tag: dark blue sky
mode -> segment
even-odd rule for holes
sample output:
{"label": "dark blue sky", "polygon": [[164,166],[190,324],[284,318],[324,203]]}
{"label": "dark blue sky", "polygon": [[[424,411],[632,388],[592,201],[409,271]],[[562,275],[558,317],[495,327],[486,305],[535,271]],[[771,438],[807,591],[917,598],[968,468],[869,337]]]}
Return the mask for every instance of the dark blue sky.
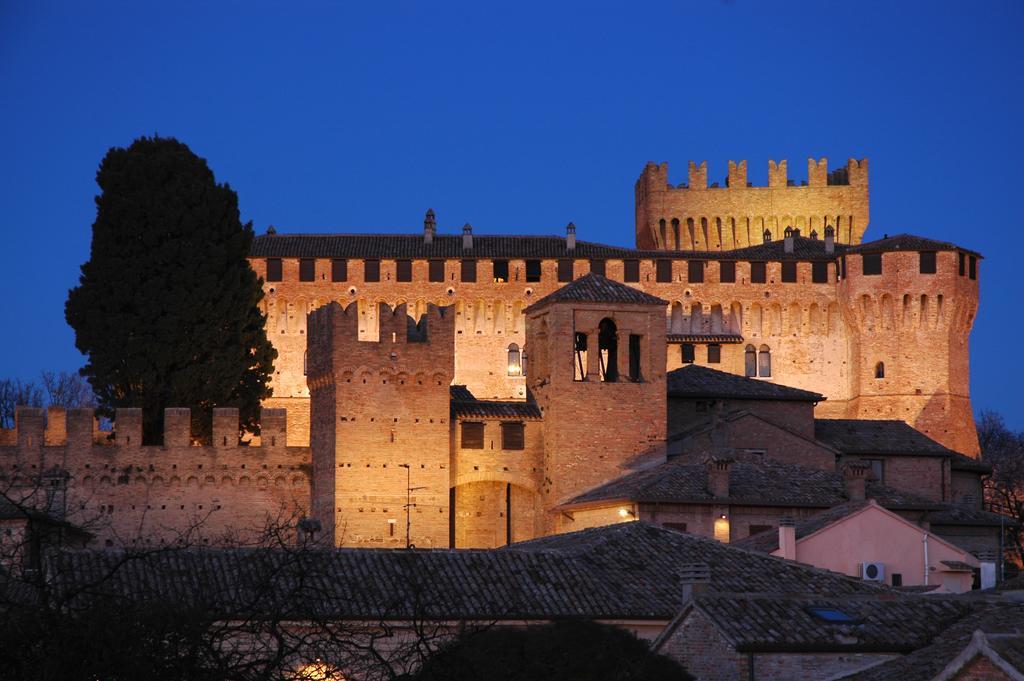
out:
{"label": "dark blue sky", "polygon": [[1024,87],[1024,4],[1017,2],[770,3],[757,1],[612,3],[282,2],[37,2],[0,0],[0,278],[4,303],[0,319],[0,376],[34,377],[43,369],[76,369],[82,362],[63,318],[63,302],[88,256],[97,164],[110,146],[126,146],[138,135],[157,133],[184,140],[238,191],[243,214],[261,232],[271,223],[281,231],[418,231],[425,208],[434,207],[442,232],[470,222],[483,233],[562,233],[566,222],[576,221],[581,239],[633,245],[632,185],[647,160],[669,161],[672,181],[684,181],[687,159],[708,159],[711,180],[723,179],[728,159],[749,159],[751,181],[765,183],[767,159],[789,158],[791,179],[805,179],[807,156],[828,156],[834,168],[851,156],[871,158],[871,237],[907,231],[954,242],[986,254],[981,270],[982,306],[972,339],[972,392],[976,409],[997,408],[1016,428],[1024,428],[1024,361],[1009,342],[1019,330],[1021,225],[1015,208],[1024,194]]}

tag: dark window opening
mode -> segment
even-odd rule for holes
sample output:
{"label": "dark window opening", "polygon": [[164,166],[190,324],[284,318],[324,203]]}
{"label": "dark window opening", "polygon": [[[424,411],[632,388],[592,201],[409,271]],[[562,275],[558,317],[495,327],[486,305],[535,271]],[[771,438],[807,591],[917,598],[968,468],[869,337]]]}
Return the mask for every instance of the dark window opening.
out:
{"label": "dark window opening", "polygon": [[599,325],[599,369],[601,380],[605,382],[614,382],[618,381],[617,356],[617,328],[614,322],[609,318],[604,318]]}
{"label": "dark window opening", "polygon": [[688,281],[691,283],[703,283],[704,279],[704,268],[705,264],[704,261],[695,260],[697,261],[688,261]]}
{"label": "dark window opening", "polygon": [[707,362],[710,364],[716,364],[721,363],[721,344],[709,344],[707,347]]}
{"label": "dark window opening", "polygon": [[640,265],[639,260],[623,260],[624,268],[624,282],[640,282]]}
{"label": "dark window opening", "polygon": [[874,374],[876,379],[881,379],[885,377],[885,367],[883,362],[878,362],[875,366]]}
{"label": "dark window opening", "polygon": [[380,261],[375,259],[364,261],[364,282],[380,282]]}
{"label": "dark window opening", "polygon": [[509,281],[509,264],[508,260],[493,260],[493,281],[496,283],[504,283]]}
{"label": "dark window opening", "polygon": [[681,360],[683,364],[695,363],[695,346],[690,343],[683,343],[681,346]]}
{"label": "dark window opening", "polygon": [[445,260],[438,260],[434,259],[429,261],[428,270],[428,280],[431,282],[445,282]]}
{"label": "dark window opening", "polygon": [[864,254],[862,257],[862,271],[864,275],[882,275],[882,254],[878,253],[874,253],[872,254]]}
{"label": "dark window opening", "polygon": [[844,280],[847,276],[847,261],[846,256],[841,256],[841,276]]}
{"label": "dark window opening", "polygon": [[794,261],[783,261],[781,265],[782,283],[795,283],[797,280],[797,263]]}
{"label": "dark window opening", "polygon": [[719,263],[720,267],[720,283],[735,283],[736,279],[736,265],[735,261],[722,261]]}
{"label": "dark window opening", "polygon": [[900,573],[891,573],[891,585],[894,587],[900,587],[903,585],[902,574]]}
{"label": "dark window opening", "polygon": [[407,259],[401,259],[396,261],[396,280],[399,282],[412,282],[412,261]]}
{"label": "dark window opening", "polygon": [[343,282],[347,281],[347,259],[332,259],[332,282]]}
{"label": "dark window opening", "polygon": [[574,333],[574,380],[580,381],[585,380],[587,373],[587,343],[588,339],[586,334],[581,332]]}
{"label": "dark window opening", "polygon": [[557,267],[557,281],[563,283],[572,281],[573,277],[573,260],[569,259],[559,259]]}
{"label": "dark window opening", "polygon": [[477,265],[476,260],[465,260],[461,260],[461,268],[460,278],[462,282],[469,283],[475,283],[477,280]]}
{"label": "dark window opening", "polygon": [[536,283],[541,281],[541,260],[532,259],[530,260],[526,260],[525,264],[526,274],[526,282],[531,283]]}
{"label": "dark window opening", "polygon": [[751,270],[751,283],[759,283],[761,284],[766,283],[766,262],[750,262]]}
{"label": "dark window opening", "polygon": [[870,465],[870,480],[880,482],[884,482],[884,459],[865,459],[864,462]]}
{"label": "dark window opening", "polygon": [[966,264],[966,255],[962,252],[958,252],[958,270],[959,276],[964,276],[966,272],[965,266]]}
{"label": "dark window opening", "polygon": [[922,274],[935,274],[937,270],[936,257],[936,252],[930,251],[923,251],[919,253],[919,272]]}
{"label": "dark window opening", "polygon": [[523,450],[525,447],[525,427],[523,423],[509,422],[501,423],[502,450]]}
{"label": "dark window opening", "polygon": [[758,355],[758,376],[767,378],[772,376],[770,349],[766,345],[762,345],[759,350]]}
{"label": "dark window opening", "polygon": [[310,258],[302,258],[299,263],[299,280],[303,282],[311,282],[315,280],[315,260]]}
{"label": "dark window opening", "polygon": [[749,527],[749,532],[748,536],[752,536],[776,529],[772,525],[760,524],[750,524]]}
{"label": "dark window opening", "polygon": [[642,380],[641,365],[641,335],[629,334],[629,341],[628,355],[629,363],[629,377],[631,381],[638,382]]}
{"label": "dark window opening", "polygon": [[414,343],[424,343],[428,341],[427,334],[427,316],[423,315],[418,321],[414,320],[412,316],[407,316],[407,342]]}
{"label": "dark window opening", "polygon": [[480,422],[463,422],[461,425],[461,447],[464,449],[484,449],[484,423]]}
{"label": "dark window opening", "polygon": [[977,258],[974,256],[969,256],[969,278],[972,280],[976,279],[977,275]]}
{"label": "dark window opening", "polygon": [[606,261],[603,259],[590,259],[590,272],[597,274],[601,276],[606,276]]}
{"label": "dark window opening", "polygon": [[[266,258],[266,282],[280,282],[282,274],[281,258]],[[960,274],[964,274],[963,270]]]}
{"label": "dark window opening", "polygon": [[656,261],[656,281],[662,283],[672,282],[672,260],[660,259]]}
{"label": "dark window opening", "polygon": [[745,350],[744,365],[746,377],[756,377],[757,373],[757,363],[756,350],[753,345],[748,345]]}
{"label": "dark window opening", "polygon": [[828,283],[828,262],[812,262],[812,283]]}

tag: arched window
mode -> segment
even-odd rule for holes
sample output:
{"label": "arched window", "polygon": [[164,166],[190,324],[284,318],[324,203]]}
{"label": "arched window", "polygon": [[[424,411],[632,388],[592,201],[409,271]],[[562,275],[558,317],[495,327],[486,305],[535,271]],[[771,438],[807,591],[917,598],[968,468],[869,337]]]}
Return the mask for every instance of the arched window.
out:
{"label": "arched window", "polygon": [[308,351],[304,351],[303,362],[303,376],[307,375],[308,371]]}
{"label": "arched window", "polygon": [[517,344],[513,343],[508,346],[507,354],[508,362],[508,376],[520,376],[523,374],[522,365],[522,358],[520,350]]}
{"label": "arched window", "polygon": [[575,332],[574,337],[574,380],[579,381],[586,380],[587,372],[587,344],[588,338],[586,334],[581,332]]}
{"label": "arched window", "polygon": [[757,353],[755,347],[752,345],[747,345],[745,349],[745,377],[757,377]]}
{"label": "arched window", "polygon": [[617,327],[611,318],[604,318],[599,325],[599,367],[601,380],[607,382],[614,382],[618,381],[617,358]]}
{"label": "arched window", "polygon": [[885,377],[885,369],[884,362],[878,362],[875,366],[875,379],[881,379]]}
{"label": "arched window", "polygon": [[758,354],[758,375],[761,377],[771,377],[771,359],[770,350],[767,345],[761,345]]}

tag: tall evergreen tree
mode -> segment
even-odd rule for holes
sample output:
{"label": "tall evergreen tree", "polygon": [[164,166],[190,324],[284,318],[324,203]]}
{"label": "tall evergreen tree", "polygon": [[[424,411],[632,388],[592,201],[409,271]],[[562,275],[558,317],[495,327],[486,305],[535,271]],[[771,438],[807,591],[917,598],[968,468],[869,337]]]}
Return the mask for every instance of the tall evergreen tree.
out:
{"label": "tall evergreen tree", "polygon": [[90,258],[82,267],[79,287],[71,290],[65,308],[66,319],[76,333],[76,345],[88,360],[82,371],[92,385],[101,413],[110,416],[115,407],[141,407],[144,411],[144,441],[152,443],[162,437],[163,408],[181,406],[193,409],[193,435],[205,439],[210,433],[210,412],[214,406],[238,406],[243,429],[256,433],[260,401],[270,395],[269,383],[276,353],[267,338],[259,304],[263,296],[261,284],[246,260],[253,238],[252,224],[241,224],[236,194],[227,184],[218,184],[206,161],[174,138],[137,138],[129,148],[110,148],[96,173],[99,187]]}

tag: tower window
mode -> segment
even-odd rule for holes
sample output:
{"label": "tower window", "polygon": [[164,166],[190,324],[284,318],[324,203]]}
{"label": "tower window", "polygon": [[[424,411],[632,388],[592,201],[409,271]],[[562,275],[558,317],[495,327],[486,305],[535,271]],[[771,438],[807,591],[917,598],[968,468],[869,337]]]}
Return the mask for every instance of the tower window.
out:
{"label": "tower window", "polygon": [[380,282],[380,260],[376,259],[364,260],[364,282]]}
{"label": "tower window", "polygon": [[795,283],[797,280],[797,262],[793,261],[783,261],[781,265],[782,282],[787,283]]}
{"label": "tower window", "polygon": [[681,361],[685,364],[690,364],[695,362],[695,346],[690,343],[683,343],[681,346]]}
{"label": "tower window", "polygon": [[882,275],[882,254],[878,253],[870,253],[862,255],[862,263],[863,261],[862,271],[864,275]]}
{"label": "tower window", "polygon": [[557,267],[557,281],[563,283],[572,281],[573,277],[573,260],[569,259],[559,259]]}
{"label": "tower window", "polygon": [[502,450],[521,450],[525,449],[525,427],[523,422],[502,422],[501,427]]}
{"label": "tower window", "polygon": [[508,260],[493,260],[493,281],[496,283],[505,283],[509,281],[509,264]]}
{"label": "tower window", "polygon": [[735,283],[736,279],[735,277],[736,267],[735,261],[723,261],[719,262],[720,280],[721,283]]}
{"label": "tower window", "polygon": [[691,283],[703,283],[704,279],[704,261],[696,260],[688,261],[688,281]]}
{"label": "tower window", "polygon": [[766,283],[766,262],[750,262],[751,272],[751,283]]}
{"label": "tower window", "polygon": [[586,334],[581,332],[574,333],[574,380],[581,381],[586,379],[587,371],[587,344],[588,339]]}
{"label": "tower window", "polygon": [[958,270],[959,276],[965,276],[966,267],[965,269],[966,262],[966,255],[962,252],[958,252]]}
{"label": "tower window", "polygon": [[884,362],[878,362],[875,366],[874,375],[876,379],[881,379],[885,377],[885,369]]}
{"label": "tower window", "polygon": [[601,380],[605,382],[614,382],[618,381],[617,356],[617,328],[614,322],[609,318],[604,318],[599,325],[599,368]]}
{"label": "tower window", "polygon": [[525,267],[526,265],[526,281],[529,283],[536,283],[541,281],[541,260],[532,259],[530,260],[526,260]]}
{"label": "tower window", "polygon": [[396,280],[399,282],[412,282],[412,261],[407,259],[401,259],[396,261]]}
{"label": "tower window", "polygon": [[430,282],[445,282],[445,261],[443,260],[434,259],[429,261],[428,270],[428,278]]}
{"label": "tower window", "polygon": [[308,375],[308,351],[304,351],[303,362],[303,374],[304,376]]}
{"label": "tower window", "polygon": [[315,280],[315,260],[311,258],[302,258],[299,263],[299,280],[303,282],[311,282]]}
{"label": "tower window", "polygon": [[590,272],[602,276],[606,276],[606,261],[603,259],[590,259]]}
{"label": "tower window", "polygon": [[343,282],[347,281],[347,259],[332,259],[332,282]]}
{"label": "tower window", "polygon": [[828,262],[812,262],[812,283],[828,283]]}
{"label": "tower window", "polygon": [[936,252],[932,251],[923,251],[919,253],[919,272],[922,274],[935,274],[937,270],[936,261]]}
{"label": "tower window", "polygon": [[758,355],[758,376],[767,378],[772,376],[770,350],[768,346],[762,345],[759,350]]}
{"label": "tower window", "polygon": [[847,276],[847,260],[845,255],[842,256],[840,261],[841,265],[841,276],[844,280]]}
{"label": "tower window", "polygon": [[630,259],[623,261],[624,267],[624,282],[640,282],[640,271],[639,260]]}
{"label": "tower window", "polygon": [[977,278],[977,258],[974,256],[969,256],[969,278],[973,280]]}
{"label": "tower window", "polygon": [[477,265],[476,260],[468,259],[463,259],[460,264],[460,278],[463,283],[475,283],[477,280]]}
{"label": "tower window", "polygon": [[507,364],[508,376],[519,376],[523,374],[522,368],[521,353],[518,345],[513,343],[508,346],[507,355],[508,360]]}
{"label": "tower window", "polygon": [[747,377],[757,377],[757,355],[755,347],[751,345],[747,345],[745,349],[744,361],[745,375]]}
{"label": "tower window", "polygon": [[631,381],[638,382],[642,380],[641,365],[641,335],[630,334],[629,339],[629,377]]}
{"label": "tower window", "polygon": [[656,261],[656,281],[660,283],[667,283],[672,281],[672,261],[667,259],[660,259]]}
{"label": "tower window", "polygon": [[461,447],[464,449],[484,449],[484,423],[480,422],[461,422]]}
{"label": "tower window", "polygon": [[709,344],[707,347],[707,362],[710,364],[716,364],[721,363],[721,344]]}
{"label": "tower window", "polygon": [[[281,282],[281,258],[266,258],[266,282]],[[961,256],[961,261],[963,264],[963,253]],[[961,274],[965,273],[961,267]]]}

